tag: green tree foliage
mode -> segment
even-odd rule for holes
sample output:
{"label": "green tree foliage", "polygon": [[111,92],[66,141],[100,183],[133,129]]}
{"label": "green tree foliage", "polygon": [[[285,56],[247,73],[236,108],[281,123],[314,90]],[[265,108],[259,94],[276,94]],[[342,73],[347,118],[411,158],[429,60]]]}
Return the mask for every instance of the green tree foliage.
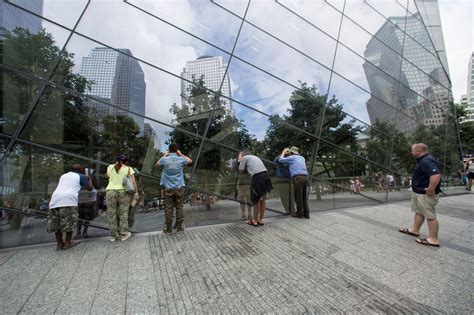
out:
{"label": "green tree foliage", "polygon": [[[306,83],[300,81],[301,87],[292,92],[289,100],[290,106],[285,115],[275,115],[269,118],[270,125],[266,134],[263,147],[268,149],[261,153],[267,158],[272,160],[285,147],[296,146],[300,149],[300,153],[306,158],[308,164],[313,153],[316,137],[321,130],[321,138],[346,149],[356,152],[358,147],[357,142],[357,134],[361,131],[360,127],[354,126],[354,121],[343,121],[348,117],[342,110],[343,105],[339,104],[337,99],[333,96],[326,105],[326,96],[319,93],[314,85],[310,86]],[[313,175],[320,173],[325,173],[329,176],[354,176],[354,168],[361,170],[362,165],[352,163],[352,157],[328,145],[321,145],[318,155],[318,167],[313,170]],[[312,134],[308,135],[291,129],[287,124],[297,127]],[[351,159],[351,164],[341,163],[342,159]],[[324,111],[324,121],[321,119]]]}
{"label": "green tree foliage", "polygon": [[[377,121],[372,125],[368,129],[369,140],[367,144],[366,151],[367,157],[369,160],[396,171],[399,174],[407,174],[411,173],[415,162],[410,152],[410,142],[406,135],[393,124],[386,122]],[[385,170],[370,163],[370,172],[373,174]],[[390,150],[393,153],[390,155]]]}
{"label": "green tree foliage", "polygon": [[[204,134],[207,124],[209,124],[206,136],[214,141],[227,144],[237,149],[246,147],[252,149],[256,143],[255,137],[249,133],[242,121],[238,120],[228,108],[228,100],[218,96],[206,89],[205,75],[198,78],[192,77],[192,84],[188,87],[183,96],[185,102],[180,106],[173,104],[169,110],[175,116],[174,125],[179,128],[197,134]],[[223,149],[219,146],[208,143],[203,147],[195,174],[196,180],[194,184],[226,195],[231,193],[234,174],[231,173],[227,164],[230,159],[236,157],[236,153],[229,150]],[[199,138],[190,136],[178,130],[172,130],[168,143],[175,142],[179,145],[183,153],[195,158],[201,142]]]}
{"label": "green tree foliage", "polygon": [[148,139],[144,136],[140,136],[140,131],[137,124],[131,117],[122,115],[116,115],[114,116],[108,116],[103,119],[103,131],[101,132],[100,145],[101,159],[104,161],[114,161],[117,156],[124,153],[130,159],[131,165],[140,167],[147,152]]}

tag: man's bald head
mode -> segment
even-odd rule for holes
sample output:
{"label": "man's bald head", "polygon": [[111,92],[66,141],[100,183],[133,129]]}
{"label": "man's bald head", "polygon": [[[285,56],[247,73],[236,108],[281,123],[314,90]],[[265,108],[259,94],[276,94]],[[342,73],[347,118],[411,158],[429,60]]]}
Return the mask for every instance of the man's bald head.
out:
{"label": "man's bald head", "polygon": [[411,150],[412,155],[416,158],[418,158],[428,153],[428,148],[426,144],[422,143],[416,143],[412,145]]}

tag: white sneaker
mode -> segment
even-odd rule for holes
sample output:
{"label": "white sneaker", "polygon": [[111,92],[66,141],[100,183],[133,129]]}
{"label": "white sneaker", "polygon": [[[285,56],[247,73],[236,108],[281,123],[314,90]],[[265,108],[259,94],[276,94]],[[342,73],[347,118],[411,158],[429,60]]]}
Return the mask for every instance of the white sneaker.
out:
{"label": "white sneaker", "polygon": [[125,241],[130,238],[132,234],[130,233],[132,232],[127,232],[126,234],[121,236],[120,239],[121,241]]}
{"label": "white sneaker", "polygon": [[116,241],[116,237],[111,237],[110,240],[110,242],[115,242]]}

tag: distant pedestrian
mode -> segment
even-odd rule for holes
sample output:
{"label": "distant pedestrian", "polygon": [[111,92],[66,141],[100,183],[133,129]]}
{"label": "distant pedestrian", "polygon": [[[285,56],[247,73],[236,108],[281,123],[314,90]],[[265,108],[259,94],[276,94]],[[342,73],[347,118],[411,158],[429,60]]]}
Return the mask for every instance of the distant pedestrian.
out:
{"label": "distant pedestrian", "polygon": [[356,194],[360,194],[362,185],[360,178],[361,177],[355,177],[354,182],[354,193]]}
{"label": "distant pedestrian", "polygon": [[472,156],[468,162],[466,164],[466,171],[467,182],[466,189],[467,191],[471,191],[472,189],[472,182],[474,178],[474,156]]}
{"label": "distant pedestrian", "polygon": [[246,172],[253,178],[251,179],[250,194],[251,202],[254,208],[253,216],[252,220],[248,220],[247,224],[255,226],[264,226],[263,218],[266,207],[266,199],[273,188],[269,174],[261,159],[254,155],[252,155],[250,150],[246,149],[239,153],[238,162],[239,160],[239,172]]}
{"label": "distant pedestrian", "polygon": [[308,176],[308,172],[306,166],[305,158],[299,154],[299,149],[294,146],[292,147],[283,149],[279,161],[280,163],[284,163],[289,165],[289,171],[294,183],[294,187],[296,207],[296,216],[299,218],[303,218],[310,219],[308,200],[308,195],[310,186],[310,182]]}
{"label": "distant pedestrian", "polygon": [[165,210],[165,224],[162,231],[166,234],[172,233],[173,209],[176,209],[176,222],[175,226],[178,233],[184,231],[184,212],[183,208],[184,204],[184,186],[185,186],[183,170],[184,166],[192,164],[192,160],[180,152],[176,143],[171,143],[168,149],[160,160],[155,164],[163,169],[160,184],[164,186]]}
{"label": "distant pedestrian", "polygon": [[[86,187],[88,191],[92,191],[93,187],[91,178],[84,175],[84,167],[78,164],[73,164],[71,171],[61,176],[58,184],[52,195],[49,205],[48,219],[47,224],[47,231],[50,233],[55,233],[57,244],[56,250],[68,249],[79,244],[79,241],[72,241],[73,227],[78,221],[78,195],[81,187]],[[63,242],[63,232],[66,232],[66,240]]]}
{"label": "distant pedestrian", "polygon": [[426,217],[428,226],[429,234],[427,238],[420,238],[416,239],[417,243],[424,245],[439,247],[438,232],[439,228],[439,224],[436,217],[436,211],[435,207],[438,202],[440,189],[440,182],[441,176],[438,163],[428,152],[427,145],[422,143],[412,144],[411,151],[413,156],[418,160],[412,178],[412,195],[411,206],[414,213],[414,223],[408,228],[400,228],[399,232],[415,236],[420,236],[420,229]]}
{"label": "distant pedestrian", "polygon": [[[110,236],[110,241],[114,242],[119,236],[121,241],[125,241],[131,237],[128,226],[128,214],[130,202],[130,196],[125,189],[124,180],[126,176],[132,176],[133,184],[135,188],[135,193],[137,190],[136,183],[133,176],[134,172],[133,168],[126,166],[128,159],[125,155],[119,155],[116,159],[116,163],[108,166],[107,170],[107,174],[109,181],[106,191],[107,213]],[[119,218],[119,226],[117,229],[117,215]]]}

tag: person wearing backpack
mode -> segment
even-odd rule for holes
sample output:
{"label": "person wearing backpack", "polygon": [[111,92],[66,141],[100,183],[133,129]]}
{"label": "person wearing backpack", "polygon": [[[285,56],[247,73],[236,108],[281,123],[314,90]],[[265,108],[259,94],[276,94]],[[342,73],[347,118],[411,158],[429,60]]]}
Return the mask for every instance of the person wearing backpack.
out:
{"label": "person wearing backpack", "polygon": [[[116,163],[108,166],[107,171],[107,177],[109,178],[109,182],[106,188],[107,214],[110,237],[110,241],[113,242],[119,237],[121,241],[125,241],[131,236],[128,225],[128,214],[130,203],[130,197],[126,190],[124,182],[126,176],[131,176],[135,192],[137,191],[137,185],[134,176],[134,172],[133,168],[126,166],[128,159],[125,155],[119,155],[116,159]],[[117,214],[119,218],[119,226],[117,229]]]}

